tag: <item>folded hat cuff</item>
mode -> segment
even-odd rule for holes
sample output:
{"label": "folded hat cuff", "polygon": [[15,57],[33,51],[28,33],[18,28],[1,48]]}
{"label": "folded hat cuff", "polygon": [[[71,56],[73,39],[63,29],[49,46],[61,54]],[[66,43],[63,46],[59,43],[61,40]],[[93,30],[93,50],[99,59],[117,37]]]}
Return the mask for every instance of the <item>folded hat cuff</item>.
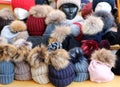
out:
{"label": "folded hat cuff", "polygon": [[41,84],[47,84],[49,81],[48,74],[46,74],[48,73],[44,74],[33,76],[32,77],[33,80]]}
{"label": "folded hat cuff", "polygon": [[77,82],[81,82],[89,79],[89,73],[76,73],[75,76],[74,81]]}
{"label": "folded hat cuff", "polygon": [[58,79],[54,78],[49,75],[50,82],[54,84],[55,86],[59,87],[63,87],[68,85],[74,80],[75,74],[73,73],[72,75],[65,79]]}
{"label": "folded hat cuff", "polygon": [[15,74],[15,79],[18,80],[31,80],[32,78],[30,71],[28,73],[20,74]]}
{"label": "folded hat cuff", "polygon": [[7,75],[2,74],[4,75],[1,75],[0,73],[0,83],[3,84],[7,84],[11,83],[14,79],[14,73],[11,74]]}

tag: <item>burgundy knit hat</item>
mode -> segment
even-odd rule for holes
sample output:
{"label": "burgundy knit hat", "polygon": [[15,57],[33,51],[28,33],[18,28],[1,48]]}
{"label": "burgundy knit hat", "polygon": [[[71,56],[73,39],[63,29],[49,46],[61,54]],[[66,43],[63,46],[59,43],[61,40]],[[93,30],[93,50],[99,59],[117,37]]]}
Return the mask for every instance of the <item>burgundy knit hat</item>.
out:
{"label": "burgundy knit hat", "polygon": [[35,0],[12,0],[11,5],[14,11],[15,8],[23,8],[28,11],[29,11],[30,8],[35,5]]}
{"label": "burgundy knit hat", "polygon": [[46,26],[45,22],[45,18],[39,18],[31,16],[29,16],[27,20],[27,22],[28,32],[30,36],[42,36],[43,32],[44,33]]}

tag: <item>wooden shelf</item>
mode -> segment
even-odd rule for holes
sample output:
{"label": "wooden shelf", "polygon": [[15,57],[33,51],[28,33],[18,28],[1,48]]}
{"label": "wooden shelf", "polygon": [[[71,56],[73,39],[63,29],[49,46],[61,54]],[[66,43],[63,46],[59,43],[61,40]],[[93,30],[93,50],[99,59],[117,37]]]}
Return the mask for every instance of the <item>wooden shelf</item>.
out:
{"label": "wooden shelf", "polygon": [[0,0],[0,4],[11,4],[11,0]]}

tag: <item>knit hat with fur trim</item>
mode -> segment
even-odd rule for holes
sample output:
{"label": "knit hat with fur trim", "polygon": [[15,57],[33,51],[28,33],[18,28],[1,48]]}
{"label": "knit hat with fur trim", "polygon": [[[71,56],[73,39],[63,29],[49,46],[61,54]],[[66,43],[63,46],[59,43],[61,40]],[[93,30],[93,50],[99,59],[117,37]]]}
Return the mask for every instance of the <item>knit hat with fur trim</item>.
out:
{"label": "knit hat with fur trim", "polygon": [[18,39],[23,38],[23,39],[27,39],[28,38],[28,34],[26,30],[27,28],[26,24],[22,21],[16,20],[11,23],[11,24],[4,27],[1,32],[1,36],[6,38],[10,44],[11,43],[12,43]]}
{"label": "knit hat with fur trim", "polygon": [[31,66],[31,70],[32,78],[35,82],[42,84],[47,84],[49,82],[48,73],[48,65],[44,62],[45,54],[47,50],[47,48],[43,45],[39,46],[37,46],[30,51],[32,52],[30,52],[27,60]]}
{"label": "knit hat with fur trim", "polygon": [[[95,9],[98,4],[98,3],[103,2],[107,2],[109,5],[110,3],[110,5],[112,9],[113,10],[115,6],[115,0],[93,0],[93,4],[92,8],[93,6],[93,11],[95,11]],[[107,7],[103,8],[106,9],[106,8]]]}
{"label": "knit hat with fur trim", "polygon": [[70,59],[68,52],[66,50],[62,49],[58,49],[54,51],[51,51],[51,53],[49,53],[48,58],[50,63],[49,68],[49,78],[52,84],[58,87],[64,87],[70,84],[74,79],[75,74],[74,69],[74,68],[73,64],[69,62],[69,57]]}
{"label": "knit hat with fur trim", "polygon": [[28,17],[27,22],[28,32],[30,36],[42,36],[42,35],[44,32],[46,27],[45,20],[45,19],[49,13],[50,12],[54,9],[53,8],[49,6],[45,5],[35,5],[37,6],[33,6],[29,11],[30,16]]}
{"label": "knit hat with fur trim", "polygon": [[77,82],[81,82],[87,80],[89,78],[88,67],[88,60],[85,58],[81,48],[77,47],[72,49],[69,51],[69,53],[71,58],[71,62],[72,62],[75,68],[75,76],[74,81]]}
{"label": "knit hat with fur trim", "polygon": [[61,6],[62,5],[67,3],[71,3],[76,5],[80,11],[81,6],[80,8],[81,4],[81,0],[57,0],[57,6],[58,10]]}

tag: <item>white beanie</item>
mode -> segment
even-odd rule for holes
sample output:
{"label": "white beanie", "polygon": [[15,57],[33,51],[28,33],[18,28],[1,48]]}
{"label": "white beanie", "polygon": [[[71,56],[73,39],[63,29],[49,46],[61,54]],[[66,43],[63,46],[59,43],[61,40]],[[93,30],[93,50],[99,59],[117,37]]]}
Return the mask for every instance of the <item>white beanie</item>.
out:
{"label": "white beanie", "polygon": [[59,9],[61,5],[68,3],[70,3],[75,4],[78,8],[78,10],[80,10],[81,2],[81,0],[58,0],[57,3],[57,8]]}
{"label": "white beanie", "polygon": [[37,68],[33,67],[31,69],[32,79],[36,82],[40,83],[41,84],[47,84],[49,82],[48,73],[48,65],[44,63],[43,63],[38,67]]}

